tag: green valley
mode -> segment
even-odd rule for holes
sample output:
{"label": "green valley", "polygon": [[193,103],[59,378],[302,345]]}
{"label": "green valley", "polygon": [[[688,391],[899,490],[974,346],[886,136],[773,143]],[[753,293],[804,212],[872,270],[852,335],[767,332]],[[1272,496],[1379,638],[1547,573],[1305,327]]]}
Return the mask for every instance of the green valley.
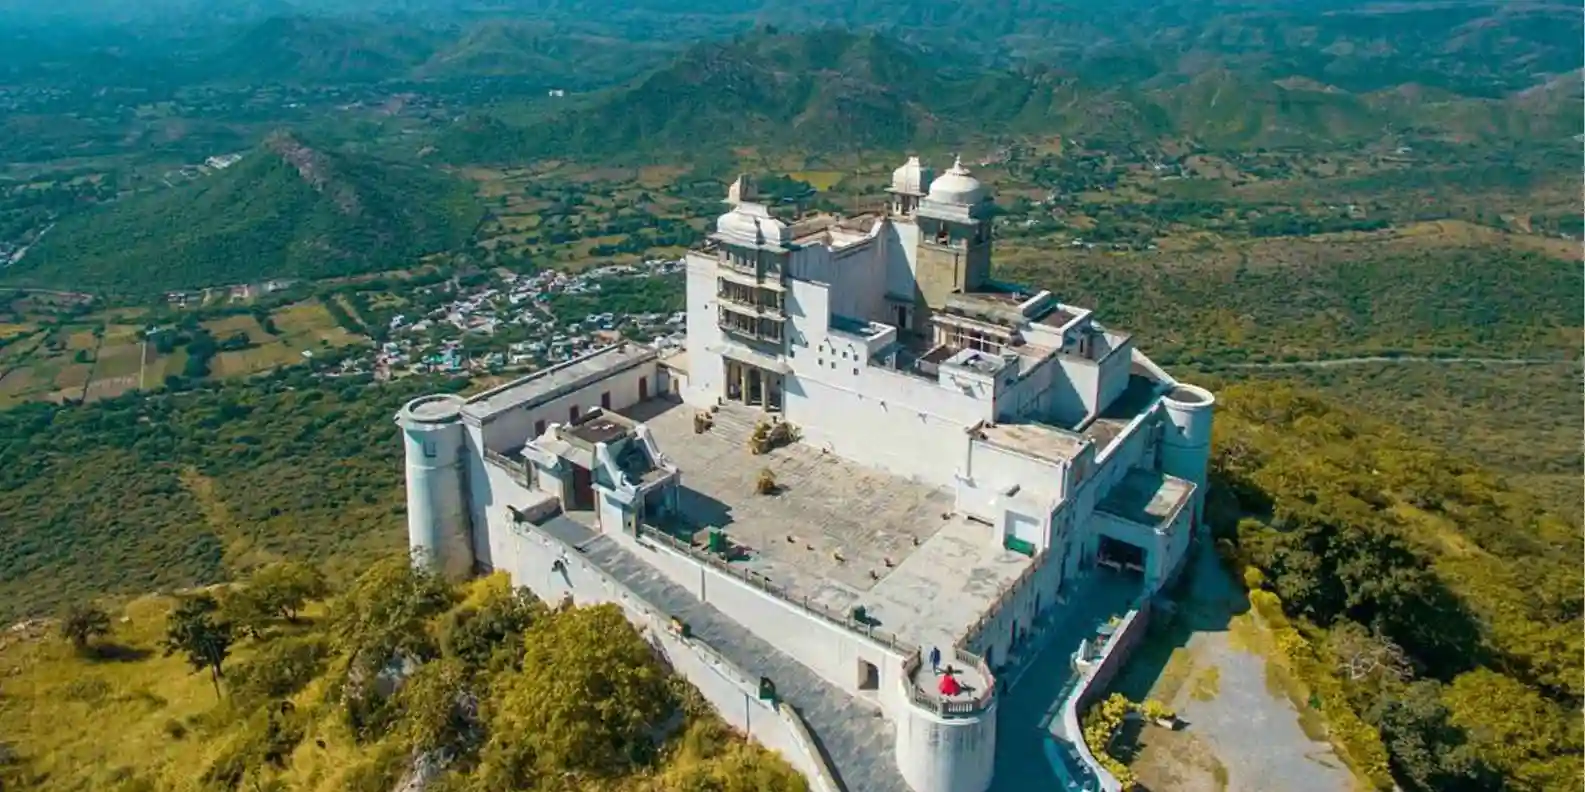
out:
{"label": "green valley", "polygon": [[[615,610],[541,603],[496,577],[449,585],[401,563],[406,507],[394,413],[417,394],[477,392],[619,340],[675,346],[686,334],[688,268],[678,258],[712,231],[729,183],[747,173],[777,218],[870,212],[888,201],[893,169],[916,153],[940,173],[958,155],[993,196],[994,278],[1040,286],[1126,333],[1171,374],[1217,392],[1205,549],[1229,584],[1152,626],[1127,691],[1180,687],[1191,700],[1236,702],[1237,669],[1202,658],[1182,667],[1197,609],[1236,611],[1203,631],[1254,658],[1245,670],[1319,752],[1293,758],[1352,775],[1359,787],[1410,792],[1569,792],[1581,784],[1585,431],[1585,222],[1581,218],[1585,27],[1577,9],[1537,0],[1377,3],[1360,0],[1116,0],[969,4],[932,0],[635,0],[326,0],[241,2],[69,0],[0,6],[0,627],[0,702],[0,792],[107,790],[114,792],[388,792],[429,767],[428,792],[740,792],[807,788],[789,765],[734,733]],[[1196,740],[1211,727],[1122,726],[1104,752],[1152,789],[1258,790]],[[207,664],[170,631],[181,624],[226,644],[221,663]],[[310,591],[282,608],[260,604],[284,578]]]}

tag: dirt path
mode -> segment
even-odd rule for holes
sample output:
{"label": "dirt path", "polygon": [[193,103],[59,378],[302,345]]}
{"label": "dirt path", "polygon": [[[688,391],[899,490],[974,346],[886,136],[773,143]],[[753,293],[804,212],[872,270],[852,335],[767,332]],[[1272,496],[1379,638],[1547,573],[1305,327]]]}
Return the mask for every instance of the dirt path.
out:
{"label": "dirt path", "polygon": [[1356,788],[1352,774],[1325,739],[1325,725],[1309,707],[1297,707],[1287,694],[1281,667],[1268,662],[1264,633],[1256,624],[1243,592],[1230,580],[1211,550],[1197,551],[1188,593],[1169,627],[1154,629],[1131,661],[1116,687],[1131,699],[1156,698],[1174,708],[1187,726],[1173,732],[1149,725],[1134,733],[1136,741],[1130,763],[1145,789],[1155,792],[1344,792]]}

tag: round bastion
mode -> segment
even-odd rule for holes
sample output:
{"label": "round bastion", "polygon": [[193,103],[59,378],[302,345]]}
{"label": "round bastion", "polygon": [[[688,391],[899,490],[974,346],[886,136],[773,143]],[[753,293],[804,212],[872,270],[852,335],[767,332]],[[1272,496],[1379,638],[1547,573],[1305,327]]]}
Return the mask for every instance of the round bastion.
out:
{"label": "round bastion", "polygon": [[429,425],[438,425],[451,424],[460,420],[462,408],[467,403],[463,397],[453,394],[432,394],[413,399],[403,406],[397,416],[397,422],[410,429],[422,429]]}
{"label": "round bastion", "polygon": [[1170,406],[1185,410],[1207,408],[1215,405],[1215,397],[1210,391],[1202,387],[1183,383],[1177,383],[1165,394],[1164,399]]}

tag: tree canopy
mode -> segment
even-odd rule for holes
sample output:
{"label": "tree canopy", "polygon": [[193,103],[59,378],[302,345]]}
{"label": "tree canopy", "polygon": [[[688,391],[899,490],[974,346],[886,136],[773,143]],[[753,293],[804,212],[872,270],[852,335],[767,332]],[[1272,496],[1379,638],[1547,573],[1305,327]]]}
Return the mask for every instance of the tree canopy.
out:
{"label": "tree canopy", "polygon": [[1501,788],[1554,792],[1581,786],[1583,672],[1581,527],[1545,511],[1534,499],[1472,463],[1434,452],[1396,429],[1286,388],[1252,384],[1226,387],[1219,400],[1209,518],[1227,550],[1261,570],[1250,580],[1276,594],[1288,616],[1316,634],[1352,708],[1379,734],[1400,783],[1415,791]]}

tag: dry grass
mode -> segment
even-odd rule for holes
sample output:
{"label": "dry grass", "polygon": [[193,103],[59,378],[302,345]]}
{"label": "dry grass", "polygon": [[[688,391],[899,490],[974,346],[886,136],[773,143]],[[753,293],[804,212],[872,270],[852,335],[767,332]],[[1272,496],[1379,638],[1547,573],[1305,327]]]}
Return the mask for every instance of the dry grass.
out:
{"label": "dry grass", "polygon": [[847,172],[832,170],[808,170],[806,171],[796,171],[788,174],[790,178],[808,183],[817,190],[825,191],[830,189],[847,176]]}
{"label": "dry grass", "polygon": [[97,347],[99,340],[91,329],[75,330],[66,336],[65,342],[67,350],[73,352],[80,350],[91,350]]}
{"label": "dry grass", "polygon": [[105,344],[98,352],[94,369],[95,381],[105,378],[111,378],[137,374],[143,349],[142,343],[135,340],[112,344],[108,336]]}
{"label": "dry grass", "polygon": [[54,383],[56,387],[63,390],[80,392],[88,382],[94,368],[92,363],[72,363],[61,368],[54,378]]}
{"label": "dry grass", "polygon": [[1220,694],[1220,668],[1213,665],[1205,668],[1195,677],[1191,694],[1194,699],[1201,701],[1210,701]]}
{"label": "dry grass", "polygon": [[311,300],[285,307],[274,313],[272,317],[277,327],[288,340],[304,349],[325,342],[332,346],[342,346],[362,341],[362,336],[355,335],[338,325],[327,309],[317,301]]}
{"label": "dry grass", "polygon": [[266,344],[242,350],[220,352],[214,358],[211,365],[212,375],[220,378],[238,377],[301,361],[301,350],[282,343],[276,339]]}
{"label": "dry grass", "polygon": [[133,375],[106,377],[96,376],[84,393],[84,401],[92,401],[119,396],[138,387],[139,381],[138,375]]}
{"label": "dry grass", "polygon": [[251,343],[258,344],[264,344],[274,340],[274,337],[267,333],[254,317],[250,314],[242,314],[204,322],[203,326],[210,331],[211,335],[218,340],[224,340],[238,333],[245,333]]}
{"label": "dry grass", "polygon": [[105,641],[146,657],[130,661],[89,660],[77,656],[65,642],[49,637],[20,641],[0,651],[0,678],[6,679],[6,695],[0,697],[0,733],[37,771],[48,775],[52,790],[109,790],[128,775],[163,777],[171,789],[196,788],[195,776],[213,747],[192,736],[179,740],[168,735],[165,724],[175,722],[187,728],[216,704],[216,695],[206,675],[192,673],[181,658],[163,656],[157,647],[172,600],[152,596],[129,602],[121,619],[113,619],[113,632]]}

